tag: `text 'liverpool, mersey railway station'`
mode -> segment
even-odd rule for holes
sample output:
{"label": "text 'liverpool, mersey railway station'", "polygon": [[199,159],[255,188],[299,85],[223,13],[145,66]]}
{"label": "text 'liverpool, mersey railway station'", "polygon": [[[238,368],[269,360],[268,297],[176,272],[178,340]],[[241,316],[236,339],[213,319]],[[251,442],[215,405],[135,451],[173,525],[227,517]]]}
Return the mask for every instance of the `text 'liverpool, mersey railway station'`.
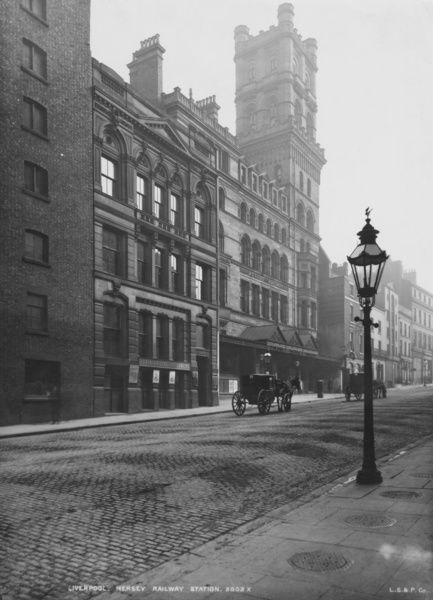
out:
{"label": "text 'liverpool, mersey railway station'", "polygon": [[[141,42],[129,65],[129,83],[90,55],[90,0],[4,0],[4,83],[0,91],[2,136],[9,141],[1,147],[3,215],[0,225],[2,294],[0,326],[1,388],[0,411],[2,424],[49,421],[54,403],[62,420],[122,412],[212,406],[235,391],[243,374],[263,371],[265,353],[272,356],[271,370],[282,379],[298,376],[306,391],[315,391],[318,379],[330,393],[343,390],[349,373],[363,369],[362,329],[354,319],[359,311],[354,283],[346,266],[332,263],[320,243],[319,194],[321,171],[327,161],[316,137],[317,40],[302,37],[294,27],[294,6],[285,2],[278,7],[276,24],[254,36],[244,24],[234,31],[236,82],[236,135],[219,123],[216,96],[196,100],[178,87],[166,94],[163,87],[163,48],[158,34]],[[389,385],[432,381],[433,294],[417,285],[415,272],[405,273],[399,260],[388,263],[372,317],[381,325],[373,334],[373,375]]]}

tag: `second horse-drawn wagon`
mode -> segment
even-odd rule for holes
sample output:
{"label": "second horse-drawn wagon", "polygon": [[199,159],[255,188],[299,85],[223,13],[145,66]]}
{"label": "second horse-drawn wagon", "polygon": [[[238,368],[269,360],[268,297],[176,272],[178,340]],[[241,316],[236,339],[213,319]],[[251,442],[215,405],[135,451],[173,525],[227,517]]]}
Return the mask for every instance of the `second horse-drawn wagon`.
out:
{"label": "second horse-drawn wagon", "polygon": [[267,374],[254,374],[242,376],[240,380],[240,389],[233,394],[232,401],[232,409],[237,416],[242,416],[246,409],[247,404],[256,405],[260,414],[263,415],[268,414],[272,405],[276,405],[279,412],[290,411],[293,393],[293,389],[290,383],[280,380],[276,376]]}
{"label": "second horse-drawn wagon", "polygon": [[[346,400],[348,401],[351,399],[351,395],[354,395],[356,400],[361,400],[364,394],[364,373],[357,373],[355,374],[350,374],[348,382],[346,386],[345,391]],[[387,394],[386,385],[382,382],[377,380],[373,380],[372,384],[373,398],[385,398]]]}

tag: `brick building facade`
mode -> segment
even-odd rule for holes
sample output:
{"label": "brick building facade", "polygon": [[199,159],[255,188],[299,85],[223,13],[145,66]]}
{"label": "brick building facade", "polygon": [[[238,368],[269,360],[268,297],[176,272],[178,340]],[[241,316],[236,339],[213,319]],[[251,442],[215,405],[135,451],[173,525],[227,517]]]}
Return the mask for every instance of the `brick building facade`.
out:
{"label": "brick building facade", "polygon": [[6,0],[2,4],[1,34],[2,39],[0,103],[2,107],[0,118],[1,210],[0,227],[0,417],[2,424],[51,419],[51,404],[61,402],[61,416],[67,419],[92,415],[93,310],[92,141],[91,76],[89,38],[90,0]]}

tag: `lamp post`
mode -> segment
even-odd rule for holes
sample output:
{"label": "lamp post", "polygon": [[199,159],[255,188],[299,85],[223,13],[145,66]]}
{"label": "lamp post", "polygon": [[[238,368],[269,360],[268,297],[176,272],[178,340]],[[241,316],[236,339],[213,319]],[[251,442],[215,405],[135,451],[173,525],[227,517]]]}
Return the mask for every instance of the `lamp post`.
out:
{"label": "lamp post", "polygon": [[356,480],[358,484],[374,484],[383,482],[381,474],[376,468],[375,457],[373,407],[371,333],[371,326],[376,326],[372,321],[370,316],[387,258],[386,252],[381,250],[375,241],[378,233],[370,223],[370,209],[366,209],[366,224],[358,234],[360,242],[350,256],[347,257],[352,269],[353,275],[357,289],[360,306],[363,312],[363,319],[356,318],[355,320],[361,321],[364,327],[364,424],[363,457],[362,469],[358,471]]}

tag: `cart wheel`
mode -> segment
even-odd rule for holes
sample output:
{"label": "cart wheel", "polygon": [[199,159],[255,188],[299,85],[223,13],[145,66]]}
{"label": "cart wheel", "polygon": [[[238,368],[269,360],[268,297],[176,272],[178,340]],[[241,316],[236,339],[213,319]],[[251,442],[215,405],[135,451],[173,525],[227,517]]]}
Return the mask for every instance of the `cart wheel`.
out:
{"label": "cart wheel", "polygon": [[267,390],[262,389],[259,393],[257,399],[258,412],[262,415],[268,414],[270,410],[271,405],[273,401],[273,393]]}
{"label": "cart wheel", "polygon": [[292,400],[292,393],[289,392],[285,394],[282,399],[282,404],[285,412],[287,412],[291,410]]}
{"label": "cart wheel", "polygon": [[237,416],[241,416],[244,414],[246,407],[246,400],[244,399],[239,391],[237,391],[233,394],[232,401],[232,408],[234,412]]}

